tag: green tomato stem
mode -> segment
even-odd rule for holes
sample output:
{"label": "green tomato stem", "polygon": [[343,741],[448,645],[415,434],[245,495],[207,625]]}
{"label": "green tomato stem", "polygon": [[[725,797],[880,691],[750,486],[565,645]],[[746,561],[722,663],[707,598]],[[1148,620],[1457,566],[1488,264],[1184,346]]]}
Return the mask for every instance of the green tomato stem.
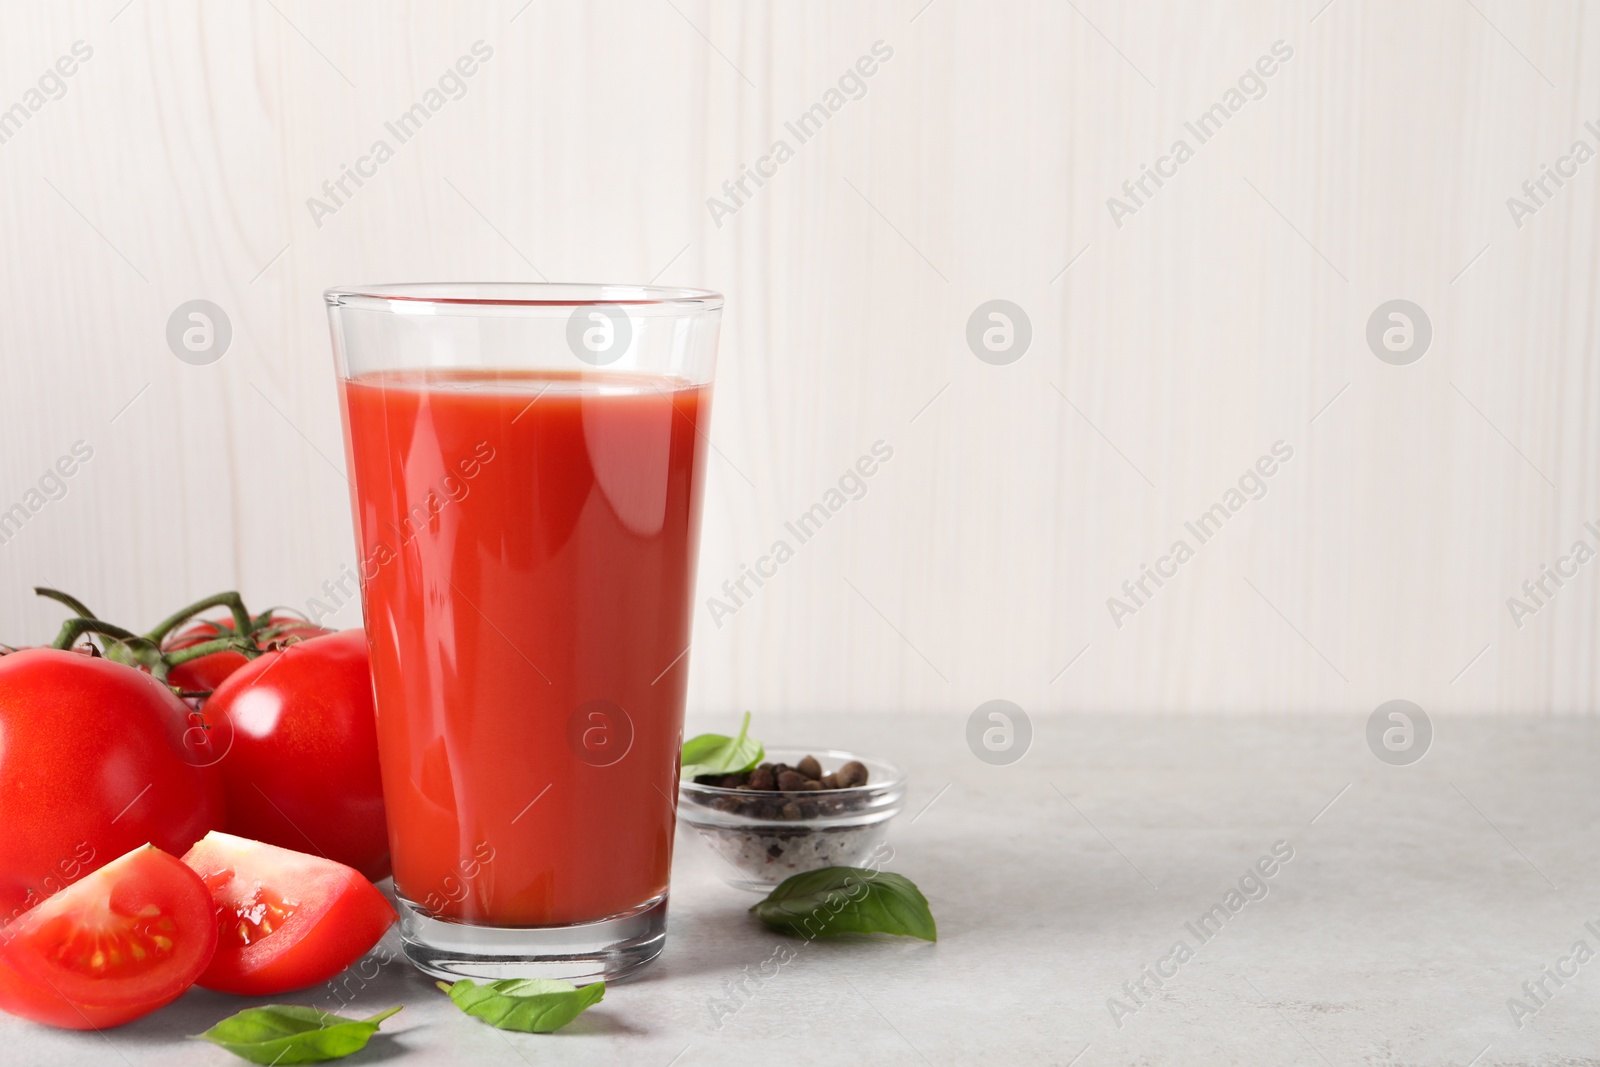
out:
{"label": "green tomato stem", "polygon": [[173,667],[220,652],[229,651],[237,651],[247,655],[256,650],[254,645],[249,639],[230,636],[203,642],[180,650],[164,652],[163,658],[168,668]]}
{"label": "green tomato stem", "polygon": [[256,623],[245,607],[239,592],[229,591],[211,596],[190,605],[164,620],[143,636],[160,645],[170,632],[200,614],[215,607],[227,607],[232,617],[237,635],[249,637],[256,628]]}
{"label": "green tomato stem", "polygon": [[83,635],[91,633],[124,641],[137,639],[138,635],[113,624],[90,617],[76,617],[65,621],[55,640],[50,647],[59,650],[70,650]]}
{"label": "green tomato stem", "polygon": [[64,605],[73,611],[76,615],[92,619],[97,617],[95,613],[75,597],[61,591],[46,587],[33,587],[36,595],[56,601]]}

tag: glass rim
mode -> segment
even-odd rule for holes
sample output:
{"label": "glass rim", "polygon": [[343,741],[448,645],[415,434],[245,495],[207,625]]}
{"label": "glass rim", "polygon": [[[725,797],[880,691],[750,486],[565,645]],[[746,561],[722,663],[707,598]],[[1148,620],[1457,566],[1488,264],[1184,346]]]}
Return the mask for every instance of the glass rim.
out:
{"label": "glass rim", "polygon": [[572,308],[603,305],[650,306],[680,309],[687,313],[720,310],[725,302],[722,294],[712,290],[685,287],[600,283],[528,282],[405,282],[330,287],[323,294],[327,307],[390,311],[396,302],[410,311],[425,311],[433,307],[466,309],[507,308]]}

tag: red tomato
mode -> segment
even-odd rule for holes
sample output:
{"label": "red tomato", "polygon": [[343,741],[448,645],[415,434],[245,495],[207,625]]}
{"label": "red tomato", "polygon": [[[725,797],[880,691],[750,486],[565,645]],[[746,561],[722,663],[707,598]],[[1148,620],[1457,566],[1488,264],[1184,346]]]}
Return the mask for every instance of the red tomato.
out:
{"label": "red tomato", "polygon": [[0,1010],[69,1030],[118,1026],[170,1003],[191,986],[210,961],[218,938],[211,899],[202,880],[186,864],[147,844],[116,859],[43,902],[0,931]]}
{"label": "red tomato", "polygon": [[375,882],[390,873],[387,831],[378,760],[372,684],[364,631],[351,630],[302,642],[259,657],[226,679],[207,701],[206,713],[219,735],[231,738],[231,749],[220,765],[227,793],[229,833],[323,856],[353,867]]}
{"label": "red tomato", "polygon": [[207,733],[186,727],[187,707],[164,685],[145,672],[104,659],[50,649],[29,649],[0,657],[0,924],[111,860],[147,842],[179,855],[208,831],[224,825],[223,791],[218,772],[204,765],[214,759]]}
{"label": "red tomato", "polygon": [[[174,667],[169,673],[168,682],[184,690],[199,692],[214,690],[227,677],[250,662],[239,652],[225,651],[215,653]],[[214,620],[202,620],[186,628],[166,642],[164,647],[169,651],[178,651],[235,632],[231,617]],[[296,616],[272,615],[270,625],[287,629],[271,643],[278,645],[294,640],[305,640],[335,632],[315,625]]]}
{"label": "red tomato", "polygon": [[216,953],[197,983],[207,989],[243,995],[274,995],[320,983],[340,973],[375,944],[397,917],[385,896],[356,870],[333,861],[222,833],[211,833],[191,849],[182,860],[202,878],[214,901],[218,936]]}

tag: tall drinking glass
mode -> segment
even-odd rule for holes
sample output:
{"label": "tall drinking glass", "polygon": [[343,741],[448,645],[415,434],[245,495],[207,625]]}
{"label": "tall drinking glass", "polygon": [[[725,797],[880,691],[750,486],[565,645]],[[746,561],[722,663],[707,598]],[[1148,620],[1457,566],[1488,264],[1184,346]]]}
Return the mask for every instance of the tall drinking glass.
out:
{"label": "tall drinking glass", "polygon": [[383,785],[405,952],[421,970],[445,978],[616,978],[647,964],[663,947],[711,388],[723,299],[706,291],[605,285],[406,284],[331,289],[326,293],[339,383],[375,694]]}

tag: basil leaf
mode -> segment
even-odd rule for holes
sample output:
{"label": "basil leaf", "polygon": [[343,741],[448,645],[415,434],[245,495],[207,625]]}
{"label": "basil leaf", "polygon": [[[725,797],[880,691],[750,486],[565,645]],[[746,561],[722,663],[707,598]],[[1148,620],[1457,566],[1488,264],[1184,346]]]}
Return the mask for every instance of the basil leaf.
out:
{"label": "basil leaf", "polygon": [[454,983],[436,982],[437,986],[449,995],[459,1009],[500,1029],[532,1033],[553,1032],[568,1024],[585,1010],[603,999],[606,984],[602,981],[579,987],[563,981],[548,979],[509,979],[480,985],[464,978]]}
{"label": "basil leaf", "polygon": [[211,1042],[253,1063],[280,1066],[316,1063],[345,1057],[365,1047],[382,1022],[402,1009],[398,1006],[363,1020],[353,1020],[313,1008],[293,1005],[271,1005],[244,1010],[225,1019],[193,1039]]}
{"label": "basil leaf", "polygon": [[936,941],[936,925],[925,897],[910,880],[899,874],[848,867],[829,867],[792,876],[777,886],[767,898],[750,908],[764,924],[775,931],[809,939],[853,933],[885,933]]}
{"label": "basil leaf", "polygon": [[739,773],[754,769],[764,758],[764,747],[759,742],[747,736],[751,715],[747,710],[738,737],[732,738],[715,734],[703,734],[686,741],[682,747],[681,778],[690,780],[702,775]]}

